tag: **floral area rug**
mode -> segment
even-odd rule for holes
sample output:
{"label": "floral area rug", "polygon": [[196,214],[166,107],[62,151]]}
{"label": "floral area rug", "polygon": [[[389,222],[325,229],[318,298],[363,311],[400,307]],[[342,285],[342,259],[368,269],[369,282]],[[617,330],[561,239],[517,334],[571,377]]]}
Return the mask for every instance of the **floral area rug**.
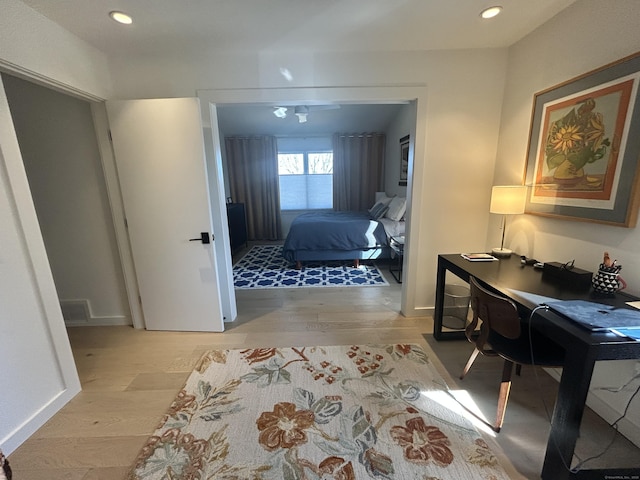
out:
{"label": "floral area rug", "polygon": [[306,262],[303,270],[296,270],[293,265],[283,258],[281,245],[259,245],[254,247],[233,267],[234,285],[236,289],[261,288],[337,287],[362,286],[383,286],[389,284],[375,266],[361,264],[359,268],[355,268],[347,262]]}
{"label": "floral area rug", "polygon": [[507,480],[507,475],[486,443],[468,420],[451,410],[439,397],[446,397],[446,387],[424,350],[415,345],[366,345],[209,351],[203,356],[162,420],[160,426],[142,449],[128,479],[269,479],[304,480],[403,479],[429,480],[463,479]]}

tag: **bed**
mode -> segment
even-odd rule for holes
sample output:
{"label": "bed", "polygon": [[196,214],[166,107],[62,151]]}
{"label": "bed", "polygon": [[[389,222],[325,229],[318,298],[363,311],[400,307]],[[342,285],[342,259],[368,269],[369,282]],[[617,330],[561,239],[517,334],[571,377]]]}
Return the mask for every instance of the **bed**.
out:
{"label": "bed", "polygon": [[314,261],[344,260],[353,261],[356,268],[362,260],[390,258],[389,240],[391,236],[404,235],[404,219],[405,199],[399,197],[387,198],[379,199],[369,211],[355,212],[314,212],[301,214],[293,220],[283,247],[283,256],[287,261],[296,263],[296,268],[302,268],[303,262]]}

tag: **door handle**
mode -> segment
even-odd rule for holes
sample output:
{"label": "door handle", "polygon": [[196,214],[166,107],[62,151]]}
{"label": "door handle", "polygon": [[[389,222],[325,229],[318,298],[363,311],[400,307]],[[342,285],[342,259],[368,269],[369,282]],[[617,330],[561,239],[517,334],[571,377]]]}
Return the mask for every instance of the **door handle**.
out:
{"label": "door handle", "polygon": [[[189,241],[200,241],[204,244],[210,244],[211,240],[208,232],[201,232],[200,237],[196,238],[189,239]],[[213,236],[214,235],[210,236],[213,237]]]}

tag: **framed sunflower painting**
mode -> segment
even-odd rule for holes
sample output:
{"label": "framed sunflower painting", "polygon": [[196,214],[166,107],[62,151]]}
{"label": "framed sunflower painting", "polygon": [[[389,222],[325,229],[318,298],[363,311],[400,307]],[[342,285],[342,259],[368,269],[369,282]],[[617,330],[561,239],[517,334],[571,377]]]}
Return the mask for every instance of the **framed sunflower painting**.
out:
{"label": "framed sunflower painting", "polygon": [[530,186],[525,209],[525,213],[628,227],[636,226],[640,201],[640,98],[638,91],[640,76],[640,52],[533,95],[534,99],[525,173],[525,184]]}

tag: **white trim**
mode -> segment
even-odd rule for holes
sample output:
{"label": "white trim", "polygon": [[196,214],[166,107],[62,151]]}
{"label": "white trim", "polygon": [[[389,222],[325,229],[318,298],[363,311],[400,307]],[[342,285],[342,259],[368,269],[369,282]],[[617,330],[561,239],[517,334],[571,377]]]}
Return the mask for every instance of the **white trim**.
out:
{"label": "white trim", "polygon": [[48,402],[39,410],[27,419],[12,432],[4,438],[0,438],[0,445],[2,445],[3,452],[7,457],[14,451],[60,410],[81,390],[78,387],[78,391],[67,389],[63,390]]}
{"label": "white trim", "polygon": [[1,441],[6,454],[10,453],[40,427],[81,390],[79,379],[64,323],[57,294],[31,194],[4,88],[0,80],[0,168],[4,167],[7,179],[7,194],[12,204],[15,216],[17,233],[21,239],[33,284],[33,292],[37,299],[41,317],[43,321],[42,328],[46,329],[50,340],[53,356],[58,368],[64,388],[58,394],[18,428]]}
{"label": "white trim", "polygon": [[43,75],[0,58],[0,71],[4,71],[10,74],[32,82],[72,96],[92,102],[99,102],[105,100],[97,96],[76,88],[70,85]]}
{"label": "white trim", "polygon": [[412,311],[408,312],[403,312],[405,316],[409,317],[426,316],[432,316],[434,315],[435,307],[431,306],[429,307],[415,307]]}
{"label": "white trim", "polygon": [[91,108],[98,145],[112,216],[117,245],[122,266],[125,286],[133,326],[137,329],[145,329],[145,324],[143,311],[139,299],[139,293],[136,273],[126,225],[124,206],[122,198],[115,159],[109,135],[109,125],[105,102],[91,103]]}
{"label": "white trim", "polygon": [[131,326],[132,324],[131,320],[125,316],[106,316],[102,317],[92,317],[85,322],[79,321],[65,321],[66,327],[83,327],[106,326]]}
{"label": "white trim", "polygon": [[228,224],[224,186],[224,180],[221,151],[222,147],[219,132],[216,106],[208,103],[204,107],[200,100],[203,123],[212,126],[208,129],[203,129],[206,158],[206,165],[210,204],[211,220],[213,229],[216,234],[213,244],[217,265],[218,289],[224,323],[234,322],[237,317],[237,305],[234,285],[230,236]]}

